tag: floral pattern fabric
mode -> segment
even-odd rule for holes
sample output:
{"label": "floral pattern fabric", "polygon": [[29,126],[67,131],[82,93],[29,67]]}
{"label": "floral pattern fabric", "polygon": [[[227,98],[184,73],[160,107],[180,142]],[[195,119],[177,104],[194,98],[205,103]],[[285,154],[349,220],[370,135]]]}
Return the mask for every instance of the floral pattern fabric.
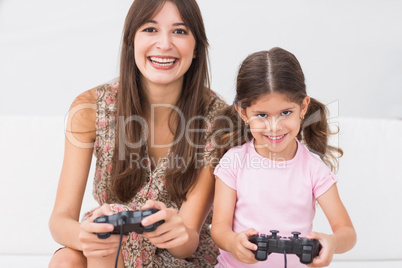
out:
{"label": "floral pattern fabric", "polygon": [[[168,199],[168,194],[164,186],[164,177],[165,171],[168,165],[168,153],[152,171],[151,169],[149,157],[147,162],[148,168],[148,181],[136,195],[131,202],[124,204],[118,204],[118,199],[111,190],[111,181],[112,159],[115,143],[116,113],[116,97],[118,90],[118,81],[113,81],[97,88],[96,137],[94,148],[94,153],[97,158],[93,189],[93,196],[100,205],[106,203],[111,204],[112,211],[136,210],[140,209],[148,199],[157,200],[162,202],[178,211],[179,207]],[[200,232],[200,238],[199,245],[195,253],[190,258],[182,259],[178,259],[172,256],[167,250],[157,248],[145,238],[133,232],[129,234],[129,240],[122,245],[122,251],[125,267],[212,267],[216,264],[216,260],[219,253],[218,249],[214,244],[211,238],[209,227],[212,219],[212,214],[210,213]],[[206,114],[207,122],[207,131],[211,131],[213,119],[219,109],[227,105],[214,94],[211,94],[211,100]],[[204,161],[208,161],[211,155],[213,149],[211,143],[207,141],[207,145],[204,151]]]}

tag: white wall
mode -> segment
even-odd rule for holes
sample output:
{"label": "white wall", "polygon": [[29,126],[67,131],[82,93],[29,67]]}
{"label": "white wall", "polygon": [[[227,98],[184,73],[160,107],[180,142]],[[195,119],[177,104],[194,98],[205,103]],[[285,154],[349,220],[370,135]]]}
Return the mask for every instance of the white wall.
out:
{"label": "white wall", "polygon": [[[198,0],[204,18],[211,47],[210,52],[212,75],[212,87],[229,102],[233,100],[236,73],[240,62],[251,52],[280,46],[294,53],[299,59],[305,72],[309,94],[327,103],[337,102],[340,116],[402,118],[402,19],[402,1],[392,0],[344,0],[330,1],[316,0],[290,1],[268,0]],[[123,22],[132,0],[84,0],[57,1],[47,0],[0,0],[0,114],[64,115],[75,96],[81,92],[106,81],[118,75],[119,48]]]}

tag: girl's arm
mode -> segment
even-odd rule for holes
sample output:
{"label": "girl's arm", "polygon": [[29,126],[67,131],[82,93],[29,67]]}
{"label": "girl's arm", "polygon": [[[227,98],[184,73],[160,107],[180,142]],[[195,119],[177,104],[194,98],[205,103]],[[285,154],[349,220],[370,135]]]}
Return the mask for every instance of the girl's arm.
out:
{"label": "girl's arm", "polygon": [[258,234],[258,232],[253,229],[248,230],[240,233],[236,233],[232,231],[233,218],[237,196],[236,191],[225,184],[217,176],[215,187],[215,197],[213,215],[212,227],[211,231],[212,237],[217,246],[221,249],[232,253],[234,257],[240,261],[247,263],[256,263],[255,257],[251,250],[257,250],[257,246],[249,241],[248,238],[253,235]]}
{"label": "girl's arm", "polygon": [[334,184],[331,188],[317,199],[319,204],[326,216],[334,233],[331,235],[313,232],[307,237],[317,239],[322,243],[323,248],[319,256],[308,266],[313,267],[324,267],[329,265],[332,260],[333,254],[339,254],[344,253],[352,249],[356,242],[356,233],[346,209],[341,201],[336,184]]}
{"label": "girl's arm", "polygon": [[159,248],[166,248],[171,254],[177,258],[185,258],[191,256],[197,248],[199,243],[199,237],[202,226],[212,207],[214,188],[214,179],[210,166],[205,166],[202,170],[195,186],[187,195],[187,200],[182,205],[178,213],[172,208],[166,208],[165,204],[158,201],[148,200],[142,209],[152,208],[151,207],[159,209],[160,211],[143,219],[142,224],[145,226],[161,220],[165,221],[162,225],[158,226],[154,232],[144,233],[143,236],[149,238],[151,242]]}

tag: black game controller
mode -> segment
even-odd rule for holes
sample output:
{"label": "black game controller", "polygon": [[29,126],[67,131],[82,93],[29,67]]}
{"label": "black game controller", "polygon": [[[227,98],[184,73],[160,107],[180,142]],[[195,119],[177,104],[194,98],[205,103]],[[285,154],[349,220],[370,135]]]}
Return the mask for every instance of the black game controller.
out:
{"label": "black game controller", "polygon": [[106,239],[112,234],[121,234],[121,230],[124,235],[126,235],[131,232],[136,232],[137,234],[141,234],[144,232],[151,232],[155,230],[160,225],[165,222],[163,220],[153,224],[144,227],[141,223],[142,219],[159,211],[160,210],[152,208],[150,209],[134,211],[127,211],[119,212],[110,216],[106,216],[106,215],[98,217],[93,222],[100,223],[108,223],[114,225],[114,230],[111,232],[97,233],[98,238],[102,239]]}
{"label": "black game controller", "polygon": [[318,240],[299,237],[300,233],[298,232],[292,232],[293,237],[283,238],[277,235],[280,232],[276,230],[271,230],[271,235],[267,235],[262,234],[253,236],[249,238],[249,241],[257,245],[258,249],[254,252],[256,260],[262,261],[266,260],[269,254],[273,253],[296,254],[299,258],[301,263],[306,264],[311,263],[316,256],[318,256],[320,251],[322,247]]}

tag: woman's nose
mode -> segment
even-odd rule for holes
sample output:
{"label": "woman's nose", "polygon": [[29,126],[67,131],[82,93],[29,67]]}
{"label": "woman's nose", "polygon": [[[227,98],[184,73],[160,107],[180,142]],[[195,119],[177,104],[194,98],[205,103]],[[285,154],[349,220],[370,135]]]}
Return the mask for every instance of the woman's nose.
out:
{"label": "woman's nose", "polygon": [[166,33],[160,33],[158,36],[157,44],[157,48],[164,50],[168,50],[172,48],[172,42],[170,34]]}

